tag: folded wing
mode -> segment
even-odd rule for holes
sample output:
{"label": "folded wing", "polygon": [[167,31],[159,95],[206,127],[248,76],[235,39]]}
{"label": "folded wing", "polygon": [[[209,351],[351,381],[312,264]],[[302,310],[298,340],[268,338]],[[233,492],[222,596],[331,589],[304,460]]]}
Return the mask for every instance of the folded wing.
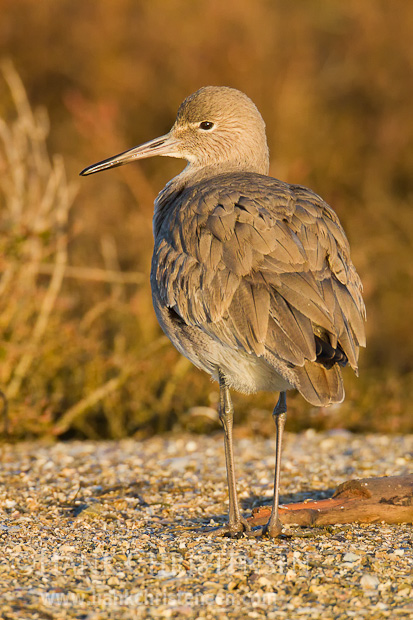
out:
{"label": "folded wing", "polygon": [[201,183],[180,196],[168,231],[155,249],[157,265],[156,276],[159,292],[164,303],[178,314],[186,324],[196,326],[225,345],[265,358],[268,362],[281,360],[289,375],[293,374],[296,387],[309,402],[319,405],[342,401],[344,394],[340,368],[348,362],[357,373],[359,347],[365,345],[364,323],[365,309],[361,293],[361,283],[350,258],[348,241],[335,213],[321,198],[306,188],[289,185],[261,175],[233,175],[215,177],[214,185]]}

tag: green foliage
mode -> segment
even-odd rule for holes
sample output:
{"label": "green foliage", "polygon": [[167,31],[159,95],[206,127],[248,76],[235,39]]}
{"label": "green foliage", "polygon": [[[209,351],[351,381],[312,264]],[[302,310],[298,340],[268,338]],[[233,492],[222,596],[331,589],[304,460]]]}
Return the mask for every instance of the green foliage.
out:
{"label": "green foliage", "polygon": [[[77,173],[85,166],[167,131],[183,98],[204,84],[225,84],[242,89],[255,101],[266,121],[271,155],[271,174],[286,181],[307,185],[322,195],[337,211],[350,239],[353,259],[364,283],[368,317],[368,348],[361,358],[360,380],[346,373],[347,399],[340,407],[314,411],[301,398],[291,397],[289,428],[346,426],[354,430],[412,431],[413,336],[410,324],[413,307],[412,122],[413,84],[411,80],[413,5],[404,2],[313,0],[307,2],[230,0],[164,1],[48,0],[0,0],[2,28],[0,55],[10,57],[23,80],[28,96],[11,64],[5,64],[0,86],[0,385],[9,398],[11,429],[15,436],[58,434],[65,436],[113,437],[164,430],[186,424],[186,413],[193,405],[215,405],[217,386],[182,360],[161,334],[151,306],[149,272],[152,244],[151,221],[153,199],[168,179],[182,168],[181,163],[167,159],[146,161],[77,182]],[[236,396],[237,413],[255,429],[264,424],[259,410],[271,410],[275,395]],[[49,157],[50,152],[63,153],[63,157]]]}

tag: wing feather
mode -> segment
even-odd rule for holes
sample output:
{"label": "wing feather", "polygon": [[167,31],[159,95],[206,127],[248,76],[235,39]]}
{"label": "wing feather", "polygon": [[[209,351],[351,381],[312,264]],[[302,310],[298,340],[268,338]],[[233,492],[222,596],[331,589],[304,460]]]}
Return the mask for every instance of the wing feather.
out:
{"label": "wing feather", "polygon": [[261,175],[232,173],[203,181],[179,194],[175,205],[169,206],[169,227],[162,227],[162,234],[156,242],[154,256],[156,291],[164,304],[174,309],[186,324],[196,326],[222,345],[269,359],[277,358],[288,371],[288,381],[293,376],[297,387],[308,401],[316,404],[340,401],[344,395],[340,372],[337,363],[330,369],[317,362],[315,335],[334,349],[338,347],[343,351],[352,367],[357,371],[358,349],[365,344],[364,328],[365,310],[361,294],[361,284],[350,258],[348,241],[335,213],[319,196],[300,186],[292,186]]}

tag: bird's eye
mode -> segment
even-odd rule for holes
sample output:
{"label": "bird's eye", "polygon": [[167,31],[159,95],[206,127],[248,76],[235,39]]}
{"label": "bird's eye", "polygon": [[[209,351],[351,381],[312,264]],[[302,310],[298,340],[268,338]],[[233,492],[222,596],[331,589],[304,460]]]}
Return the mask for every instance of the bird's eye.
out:
{"label": "bird's eye", "polygon": [[199,128],[203,130],[209,130],[213,128],[214,127],[214,123],[209,121],[204,121],[199,124]]}

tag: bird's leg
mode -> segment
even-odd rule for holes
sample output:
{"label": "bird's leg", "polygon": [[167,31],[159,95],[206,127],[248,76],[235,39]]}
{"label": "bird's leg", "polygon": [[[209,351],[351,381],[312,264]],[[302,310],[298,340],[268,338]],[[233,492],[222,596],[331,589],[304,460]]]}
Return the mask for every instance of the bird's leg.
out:
{"label": "bird's leg", "polygon": [[236,487],[235,473],[233,449],[233,415],[234,411],[229,389],[226,383],[225,377],[219,368],[218,370],[220,393],[220,400],[219,417],[224,430],[224,439],[227,477],[229,497],[229,520],[227,525],[211,532],[217,535],[226,535],[235,536],[243,532],[251,529],[246,519],[241,516],[238,501]]}
{"label": "bird's leg", "polygon": [[278,516],[279,496],[280,468],[281,464],[282,437],[285,424],[287,411],[286,396],[286,392],[280,392],[279,399],[273,411],[273,415],[276,427],[276,446],[275,465],[274,490],[271,516],[265,530],[271,537],[276,537],[280,535],[282,531],[282,526]]}

